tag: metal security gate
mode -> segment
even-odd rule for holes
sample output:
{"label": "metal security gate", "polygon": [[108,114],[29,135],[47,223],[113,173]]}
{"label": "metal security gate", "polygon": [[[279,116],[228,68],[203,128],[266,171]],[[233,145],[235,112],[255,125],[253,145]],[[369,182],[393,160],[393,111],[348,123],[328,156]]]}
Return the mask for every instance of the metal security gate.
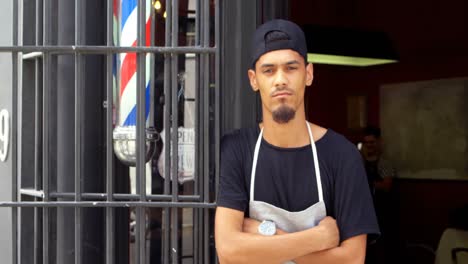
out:
{"label": "metal security gate", "polygon": [[[0,202],[0,207],[11,207],[13,218],[13,263],[216,263],[213,236],[213,211],[216,194],[220,133],[219,56],[220,30],[218,1],[206,0],[19,0],[14,2],[14,45],[0,47],[0,52],[11,53],[13,58],[13,100],[19,113],[13,117],[14,145],[18,151],[12,158],[14,166],[12,202]],[[126,34],[135,34],[134,39],[125,38]],[[128,117],[121,113],[128,110]]]}

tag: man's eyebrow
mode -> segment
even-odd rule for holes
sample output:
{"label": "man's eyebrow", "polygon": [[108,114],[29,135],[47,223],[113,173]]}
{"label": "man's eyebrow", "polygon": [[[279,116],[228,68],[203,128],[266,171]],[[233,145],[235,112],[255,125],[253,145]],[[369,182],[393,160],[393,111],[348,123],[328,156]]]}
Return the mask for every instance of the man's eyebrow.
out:
{"label": "man's eyebrow", "polygon": [[264,68],[273,67],[275,66],[275,64],[267,63],[263,63],[265,64],[261,64],[260,67],[260,68]]}
{"label": "man's eyebrow", "polygon": [[[264,68],[273,67],[277,64],[269,63],[263,63],[265,64],[261,64],[260,67],[260,68]],[[296,60],[291,60],[293,61],[289,61],[283,64],[283,65],[287,65],[300,64],[300,62]]]}
{"label": "man's eyebrow", "polygon": [[296,60],[291,60],[293,61],[287,61],[289,62],[285,63],[285,65],[300,64],[300,62]]}

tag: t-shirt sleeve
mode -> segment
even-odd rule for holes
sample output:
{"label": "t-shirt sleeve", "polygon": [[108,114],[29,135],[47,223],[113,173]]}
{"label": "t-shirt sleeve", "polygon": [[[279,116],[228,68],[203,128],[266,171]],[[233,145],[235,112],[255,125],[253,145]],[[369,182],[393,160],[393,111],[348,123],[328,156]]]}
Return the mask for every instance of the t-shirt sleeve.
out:
{"label": "t-shirt sleeve", "polygon": [[368,241],[375,241],[380,234],[379,228],[375,212],[373,203],[368,185],[364,167],[361,157],[357,149],[350,142],[345,150],[338,155],[336,164],[340,164],[336,169],[335,185],[334,210],[337,223],[340,233],[340,242],[357,235],[368,234]]}
{"label": "t-shirt sleeve", "polygon": [[245,212],[248,205],[248,193],[246,189],[242,158],[243,157],[242,150],[242,144],[246,145],[246,142],[242,142],[238,133],[233,133],[223,136],[221,143],[220,156],[220,164],[219,187],[217,202],[217,206],[225,207]]}

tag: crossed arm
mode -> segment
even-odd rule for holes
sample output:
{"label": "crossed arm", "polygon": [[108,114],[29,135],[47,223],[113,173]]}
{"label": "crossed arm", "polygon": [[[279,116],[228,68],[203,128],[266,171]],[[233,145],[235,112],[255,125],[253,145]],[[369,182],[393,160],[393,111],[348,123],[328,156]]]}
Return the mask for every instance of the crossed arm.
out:
{"label": "crossed arm", "polygon": [[335,221],[332,217],[328,217],[321,221],[319,225],[310,229],[294,233],[289,233],[279,230],[276,236],[263,236],[257,233],[258,221],[244,217],[244,213],[240,211],[222,207],[218,207],[216,212],[215,225],[215,236],[218,255],[221,263],[225,264],[236,263],[282,263],[292,259],[297,263],[353,263],[364,263],[366,240],[366,235],[356,236],[344,241],[339,245],[339,236]]}

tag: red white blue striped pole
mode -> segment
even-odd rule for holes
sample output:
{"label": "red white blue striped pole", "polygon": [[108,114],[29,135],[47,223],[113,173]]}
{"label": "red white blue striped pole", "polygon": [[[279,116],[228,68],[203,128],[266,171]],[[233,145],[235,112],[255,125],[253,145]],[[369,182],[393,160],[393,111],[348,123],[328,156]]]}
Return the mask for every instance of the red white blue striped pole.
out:
{"label": "red white blue striped pole", "polygon": [[[116,63],[114,67],[117,86],[120,87],[118,94],[118,116],[117,127],[113,130],[114,150],[117,156],[121,161],[130,166],[135,166],[136,160],[136,123],[137,109],[136,105],[137,99],[137,53],[122,53],[115,57]],[[114,0],[114,15],[118,28],[114,31],[118,36],[114,37],[115,45],[120,46],[150,46],[151,38],[151,0],[145,0],[146,9],[145,18],[146,23],[145,28],[145,43],[138,43],[138,0]],[[151,101],[150,94],[150,54],[146,54],[145,59],[145,68],[139,71],[145,70],[145,119],[148,124],[150,105]]]}
{"label": "red white blue striped pole", "polygon": [[[122,53],[120,56],[120,93],[119,126],[136,126],[136,100],[137,78],[136,70],[137,70],[137,53]],[[121,28],[120,35],[120,46],[137,46],[137,38],[138,6],[137,4],[138,0],[121,0],[121,15],[120,24]],[[150,74],[149,70],[150,62],[150,55],[146,54],[146,83],[146,105],[145,114],[146,120],[148,120],[150,105]],[[150,47],[151,31],[151,21],[150,17],[151,9],[151,0],[146,0],[146,41],[145,45]]]}

